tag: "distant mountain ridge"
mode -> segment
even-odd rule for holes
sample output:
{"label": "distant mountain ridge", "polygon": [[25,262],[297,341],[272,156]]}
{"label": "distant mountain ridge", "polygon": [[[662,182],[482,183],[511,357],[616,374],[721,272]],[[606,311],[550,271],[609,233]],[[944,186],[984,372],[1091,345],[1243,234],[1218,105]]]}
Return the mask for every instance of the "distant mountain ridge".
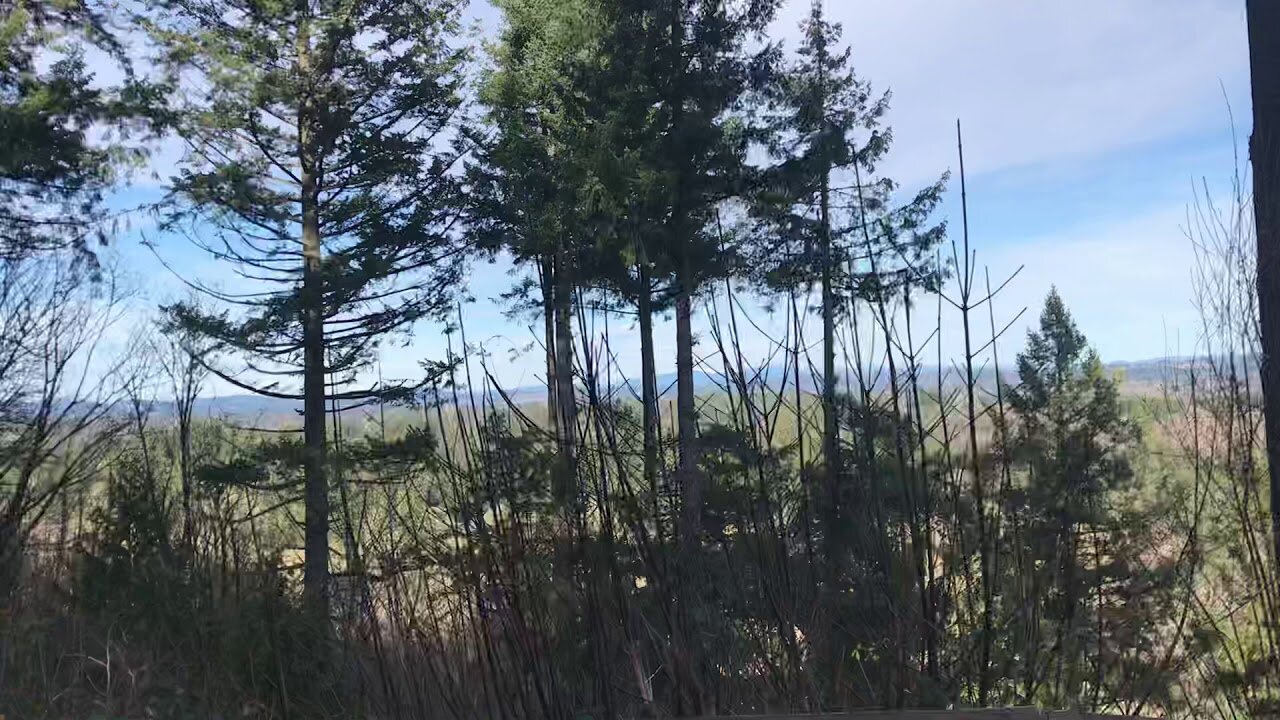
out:
{"label": "distant mountain ridge", "polygon": [[[247,394],[238,394],[220,397],[198,398],[194,410],[198,417],[261,418],[279,418],[301,414],[301,402]],[[1187,358],[1163,358],[1135,361],[1119,361],[1104,364],[1107,370],[1120,375],[1126,384],[1150,386],[1159,385],[1171,372],[1184,372],[1194,364],[1203,366],[1206,361]],[[547,388],[537,385],[525,385],[513,388],[503,388],[503,393],[493,392],[493,400],[501,405],[501,393],[519,405],[545,402]],[[791,386],[795,371],[779,364],[760,369],[748,369],[747,373],[757,382],[763,380],[771,387]],[[695,373],[695,391],[700,392],[719,390],[726,382],[722,375],[700,371]],[[615,384],[613,397],[638,397],[640,393],[639,378],[632,378]],[[661,373],[656,381],[663,397],[675,396],[676,373]],[[939,379],[939,366],[929,365],[920,368],[920,381],[923,387],[936,387]],[[817,393],[819,389],[816,380],[805,368],[801,368],[801,392]],[[978,383],[990,385],[994,380],[994,369],[988,365],[979,369]],[[945,371],[945,385],[959,383],[961,369],[951,365]],[[163,416],[174,414],[173,402],[156,402],[153,412]],[[1016,371],[1011,362],[1001,368],[1007,382],[1014,379]],[[887,371],[882,371],[879,380],[881,386],[887,385]],[[465,401],[468,391],[460,387],[458,396]]]}

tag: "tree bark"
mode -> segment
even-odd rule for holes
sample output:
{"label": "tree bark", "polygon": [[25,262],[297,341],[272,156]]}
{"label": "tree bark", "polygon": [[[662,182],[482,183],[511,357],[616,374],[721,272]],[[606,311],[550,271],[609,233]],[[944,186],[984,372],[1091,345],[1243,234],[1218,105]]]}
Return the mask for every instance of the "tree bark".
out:
{"label": "tree bark", "polygon": [[183,547],[188,552],[193,552],[195,530],[192,504],[194,484],[192,454],[192,398],[184,397],[180,402],[178,413],[179,455],[180,464],[183,522]]}
{"label": "tree bark", "polygon": [[640,243],[638,265],[640,285],[638,301],[638,315],[641,351],[641,383],[643,435],[643,469],[645,481],[652,495],[655,508],[655,519],[659,540],[663,538],[661,517],[657,511],[660,506],[658,478],[660,426],[653,331],[652,285],[647,256]]}
{"label": "tree bark", "polygon": [[[681,285],[676,301],[677,369],[677,397],[678,441],[680,453],[679,466],[682,483],[691,484],[691,476],[697,471],[696,432],[696,405],[694,391],[694,368],[691,321],[692,309],[692,295],[686,286],[687,280],[681,277],[678,281]],[[691,495],[690,499],[700,498],[699,488],[686,488],[685,492]]]}
{"label": "tree bark", "polygon": [[544,319],[544,335],[547,393],[546,401],[548,421],[552,434],[558,442],[560,436],[557,398],[555,336],[556,332],[554,292],[554,256],[547,252],[539,260],[541,290]]}
{"label": "tree bark", "polygon": [[[327,474],[324,309],[318,173],[314,136],[315,110],[310,88],[304,86],[298,114],[298,134],[301,196],[303,271],[302,289],[303,355],[305,516],[304,567],[303,589],[305,605],[316,620],[327,623],[329,618],[329,499]],[[310,42],[306,0],[299,0],[300,24],[297,42],[297,63],[300,76],[305,79],[311,76]]]}
{"label": "tree bark", "polygon": [[676,289],[676,342],[678,471],[681,499],[679,538],[679,551],[682,585],[686,590],[694,581],[697,543],[700,533],[703,487],[698,468],[697,448],[696,405],[694,393],[694,364],[692,346],[692,300],[695,282],[689,247],[690,241],[684,191],[689,170],[680,138],[683,121],[684,101],[682,90],[684,31],[681,3],[677,0],[673,5],[670,30],[672,72],[675,76],[670,99],[672,149],[677,168],[668,233],[669,246],[679,259],[675,275]]}
{"label": "tree bark", "polygon": [[822,410],[823,414],[823,454],[826,488],[833,515],[838,511],[837,476],[839,469],[839,451],[838,418],[836,404],[837,379],[836,375],[835,328],[836,296],[834,288],[833,267],[834,262],[830,221],[830,208],[829,173],[824,173],[821,181],[820,198],[820,235],[823,348]]}
{"label": "tree bark", "polygon": [[577,409],[574,382],[572,314],[572,286],[567,269],[565,254],[562,246],[557,252],[554,289],[555,321],[555,374],[559,438],[559,446],[565,468],[576,474]]}
{"label": "tree bark", "polygon": [[5,517],[0,517],[0,610],[7,609],[19,584],[23,559],[21,530],[18,522]]}
{"label": "tree bark", "polygon": [[701,605],[700,544],[704,483],[699,467],[691,319],[695,279],[690,254],[692,240],[686,206],[686,188],[691,171],[683,137],[684,107],[685,37],[683,0],[672,0],[670,22],[671,88],[668,100],[671,117],[669,132],[672,159],[676,166],[668,233],[669,248],[678,260],[675,274],[676,304],[677,439],[679,454],[677,472],[680,488],[677,559],[678,593],[684,635],[676,646],[677,662],[681,665],[678,710],[694,715],[706,714],[708,703],[701,680],[701,653],[696,638],[699,633],[697,605]]}
{"label": "tree bark", "polygon": [[1263,391],[1265,428],[1270,486],[1270,501],[1274,562],[1280,565],[1280,4],[1273,0],[1246,0],[1254,126],[1250,142],[1257,249],[1256,279],[1259,304],[1258,309],[1262,355],[1260,372]]}

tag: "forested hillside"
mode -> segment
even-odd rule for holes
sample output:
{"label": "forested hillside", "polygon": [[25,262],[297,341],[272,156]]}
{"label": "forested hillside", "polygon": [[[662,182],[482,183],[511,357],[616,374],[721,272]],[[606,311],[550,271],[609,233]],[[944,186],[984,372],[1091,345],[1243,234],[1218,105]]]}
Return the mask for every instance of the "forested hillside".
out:
{"label": "forested hillside", "polygon": [[[1280,711],[1280,594],[1266,442],[1255,219],[1245,166],[1225,196],[1203,183],[1187,193],[1186,238],[1170,226],[1170,243],[1192,243],[1197,336],[1164,361],[1107,363],[1056,289],[1026,310],[1001,302],[1019,271],[987,268],[971,220],[963,125],[926,183],[901,184],[884,169],[895,153],[893,97],[869,77],[823,0],[805,4],[796,44],[777,41],[778,0],[492,0],[495,22],[478,37],[455,0],[0,0],[0,718],[632,718],[1015,706],[1152,717],[1271,717]],[[516,269],[501,295],[511,321],[530,327],[537,385],[503,385],[476,333],[471,268],[500,259]],[[145,245],[183,285],[182,294],[156,299],[119,259],[131,223],[146,223]],[[409,377],[383,377],[383,362],[416,351],[424,327],[443,328]],[[164,188],[144,203],[121,200],[149,172]],[[218,264],[218,278],[191,271],[191,252]],[[1254,145],[1253,164],[1280,149]]]}

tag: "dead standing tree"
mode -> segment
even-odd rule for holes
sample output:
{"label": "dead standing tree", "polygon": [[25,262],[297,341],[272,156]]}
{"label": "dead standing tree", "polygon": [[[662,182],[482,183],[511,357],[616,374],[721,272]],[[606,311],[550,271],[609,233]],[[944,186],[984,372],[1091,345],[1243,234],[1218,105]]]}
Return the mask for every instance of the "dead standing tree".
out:
{"label": "dead standing tree", "polygon": [[81,264],[56,255],[36,260],[0,262],[0,606],[4,605],[17,585],[26,540],[65,490],[93,478],[101,463],[110,455],[114,439],[129,425],[114,412],[125,395],[127,365],[104,356],[107,333],[120,317],[125,295],[109,273],[97,284]]}

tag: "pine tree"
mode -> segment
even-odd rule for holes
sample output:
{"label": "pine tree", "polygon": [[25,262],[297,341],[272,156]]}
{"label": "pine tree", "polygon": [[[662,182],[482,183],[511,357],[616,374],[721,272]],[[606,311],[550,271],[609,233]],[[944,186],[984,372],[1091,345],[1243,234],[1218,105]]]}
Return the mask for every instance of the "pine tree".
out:
{"label": "pine tree", "polygon": [[[601,119],[602,131],[616,143],[604,165],[613,169],[602,185],[622,189],[611,194],[621,218],[619,247],[630,247],[637,274],[632,282],[640,316],[645,420],[646,471],[653,472],[656,446],[656,384],[650,385],[654,367],[651,317],[665,295],[671,298],[675,309],[677,393],[676,410],[680,507],[677,529],[677,580],[683,617],[690,622],[698,614],[698,564],[705,479],[699,469],[694,379],[693,302],[709,282],[729,274],[733,256],[716,227],[716,213],[727,200],[741,195],[750,172],[746,159],[750,140],[742,119],[764,58],[771,57],[771,47],[752,53],[747,43],[759,38],[774,15],[777,2],[726,3],[713,0],[595,0],[595,8],[607,24],[601,50],[608,63],[597,80],[605,84],[598,96],[607,116]],[[704,700],[692,679],[696,671],[690,667],[682,680],[682,703],[699,710]],[[682,633],[697,634],[686,625]]]}
{"label": "pine tree", "polygon": [[[869,84],[857,78],[849,66],[850,49],[839,50],[841,27],[825,21],[822,0],[813,1],[809,17],[800,25],[805,37],[795,64],[774,84],[766,117],[770,153],[781,161],[768,170],[754,209],[767,221],[754,266],[770,286],[807,291],[817,281],[821,288],[823,453],[827,469],[838,468],[837,385],[834,336],[838,310],[837,285],[846,275],[848,254],[843,242],[851,230],[832,218],[832,175],[859,162],[871,165],[888,149],[887,137],[878,127],[888,106],[888,94],[873,98]],[[871,130],[863,148],[853,133],[864,128]]]}
{"label": "pine tree", "polygon": [[[222,380],[256,393],[303,402],[306,548],[303,595],[316,616],[328,616],[329,506],[325,430],[326,399],[353,404],[409,389],[356,385],[382,338],[446,308],[458,274],[456,149],[448,143],[456,133],[462,53],[448,44],[456,22],[457,4],[441,0],[298,0],[294,2],[171,0],[152,7],[142,22],[165,50],[162,62],[186,82],[179,129],[189,148],[173,187],[163,230],[184,230],[199,248],[228,263],[251,289],[213,288],[196,280],[190,282],[224,309],[208,313],[187,302],[166,308],[173,321],[212,340],[220,356],[241,358],[243,365],[210,367]],[[280,384],[301,374],[302,392]]]}
{"label": "pine tree", "polygon": [[[942,193],[946,176],[895,206],[897,185],[876,170],[891,149],[892,133],[884,124],[890,93],[877,93],[853,71],[850,47],[842,47],[842,27],[825,20],[823,0],[815,0],[801,28],[804,38],[796,59],[767,87],[758,123],[771,160],[752,192],[752,212],[759,221],[750,246],[749,276],[765,286],[791,295],[808,294],[816,284],[820,290],[822,452],[824,472],[810,506],[816,509],[828,588],[841,579],[839,568],[848,565],[847,553],[860,543],[850,543],[847,527],[869,524],[878,511],[847,500],[850,484],[841,482],[841,475],[856,467],[874,483],[886,470],[877,466],[874,448],[878,419],[866,387],[862,389],[861,457],[841,457],[841,402],[838,396],[836,329],[856,303],[866,303],[888,335],[889,306],[895,296],[909,297],[908,287],[932,288],[941,272],[933,257],[946,225],[929,221]],[[920,628],[930,659],[930,672],[937,674],[938,625],[923,546],[926,530],[919,508],[913,508],[910,522],[921,599]],[[898,384],[894,354],[888,353],[891,396],[896,404]],[[899,473],[908,465],[901,431],[895,435]],[[882,551],[875,562],[883,573],[891,561]],[[899,423],[897,409],[885,420]]]}
{"label": "pine tree", "polygon": [[653,500],[658,537],[664,535],[659,496],[664,492],[659,476],[660,415],[655,353],[654,317],[673,306],[672,257],[665,251],[669,199],[661,138],[665,130],[656,111],[664,101],[654,77],[657,46],[666,37],[655,26],[654,8],[641,3],[589,0],[588,6],[598,21],[599,43],[595,63],[577,68],[574,77],[590,134],[584,140],[589,146],[590,219],[597,246],[591,257],[590,277],[601,287],[635,309],[640,340],[643,478]]}
{"label": "pine tree", "polygon": [[742,194],[748,171],[746,160],[749,139],[742,122],[760,56],[749,54],[745,43],[762,32],[774,14],[774,3],[752,3],[740,8],[701,0],[618,0],[605,49],[618,70],[609,79],[619,97],[618,105],[633,113],[643,105],[651,109],[631,118],[632,127],[622,135],[635,145],[618,149],[640,166],[631,169],[638,217],[655,219],[662,227],[648,229],[644,251],[649,271],[662,267],[675,307],[677,341],[677,406],[681,472],[686,486],[686,514],[696,508],[700,484],[696,480],[696,413],[693,386],[692,302],[704,285],[728,272],[731,259],[715,226],[716,211],[725,201]]}
{"label": "pine tree", "polygon": [[575,292],[590,279],[590,255],[598,239],[589,220],[592,203],[589,165],[594,151],[584,107],[589,101],[582,78],[596,67],[599,25],[587,11],[584,0],[561,0],[552,4],[536,0],[505,0],[498,4],[506,22],[493,54],[495,65],[482,86],[481,99],[487,109],[487,126],[475,134],[484,136],[477,144],[476,161],[469,168],[468,179],[482,248],[510,253],[518,265],[532,265],[536,270],[544,321],[549,417],[563,457],[572,468],[577,431],[572,318]]}
{"label": "pine tree", "polygon": [[1030,591],[1023,600],[1036,606],[1019,636],[1035,638],[1025,652],[1024,692],[1029,702],[1037,697],[1037,688],[1046,685],[1050,703],[1081,703],[1082,670],[1092,655],[1086,642],[1090,629],[1101,620],[1086,615],[1092,589],[1103,584],[1103,573],[1119,569],[1117,561],[1105,566],[1091,556],[1093,538],[1106,535],[1116,525],[1108,494],[1121,490],[1134,477],[1128,456],[1138,439],[1138,428],[1122,413],[1116,381],[1106,375],[1098,355],[1088,345],[1055,289],[1046,297],[1038,331],[1029,332],[1026,349],[1017,356],[1018,385],[1008,388],[1009,404],[1017,423],[1012,442],[1013,461],[1025,472],[1025,492],[1021,495],[1020,522],[1030,545]]}
{"label": "pine tree", "polygon": [[[117,431],[110,420],[116,404],[105,363],[97,362],[106,378],[95,384],[73,382],[75,364],[92,354],[124,295],[112,273],[98,265],[97,246],[107,243],[114,224],[107,219],[103,199],[124,172],[144,160],[144,147],[134,142],[149,139],[165,122],[158,106],[163,89],[135,77],[120,43],[110,30],[105,5],[90,1],[22,0],[0,4],[0,420],[6,425],[0,474],[0,608],[8,604],[33,518],[40,518],[94,467],[93,457],[109,447]],[[103,87],[85,61],[90,47],[126,76],[119,86]],[[42,478],[43,465],[58,453],[65,472]]]}
{"label": "pine tree", "polygon": [[931,259],[947,228],[928,220],[940,200],[945,176],[898,207],[892,205],[896,182],[877,176],[876,168],[891,150],[892,132],[882,125],[891,100],[888,92],[878,94],[851,69],[851,47],[841,47],[842,27],[825,19],[822,0],[814,0],[809,15],[800,26],[805,38],[797,59],[770,87],[763,111],[763,128],[774,163],[766,171],[753,198],[753,210],[763,222],[750,265],[757,279],[777,289],[806,291],[818,283],[822,318],[823,463],[832,471],[840,466],[837,411],[836,326],[854,296],[875,303],[909,283],[928,288],[941,271]]}
{"label": "pine tree", "polygon": [[[876,166],[889,153],[893,133],[882,125],[889,106],[890,93],[875,94],[868,82],[858,77],[851,66],[851,47],[841,48],[842,27],[825,20],[823,0],[813,0],[809,17],[800,25],[805,37],[797,60],[770,85],[763,114],[763,128],[774,163],[765,173],[753,198],[753,210],[765,222],[753,252],[751,266],[757,278],[777,289],[806,291],[816,283],[821,290],[823,451],[828,468],[839,468],[839,454],[835,326],[853,296],[874,301],[902,286],[904,278],[926,286],[939,272],[930,259],[944,232],[944,224],[928,225],[928,218],[939,202],[945,176],[899,207],[891,206],[896,185],[888,178],[876,177]],[[910,267],[902,267],[897,258],[910,258]]]}
{"label": "pine tree", "polygon": [[[143,146],[129,141],[149,139],[165,120],[159,108],[164,88],[136,78],[118,39],[110,31],[105,6],[91,1],[54,2],[49,0],[25,0],[0,6],[0,258],[11,260],[37,253],[71,249],[83,259],[91,259],[94,245],[106,243],[111,227],[103,221],[105,193],[114,186],[121,171],[144,160]],[[88,47],[95,48],[126,75],[120,86],[102,88],[85,60]],[[99,129],[95,139],[89,131]]]}

